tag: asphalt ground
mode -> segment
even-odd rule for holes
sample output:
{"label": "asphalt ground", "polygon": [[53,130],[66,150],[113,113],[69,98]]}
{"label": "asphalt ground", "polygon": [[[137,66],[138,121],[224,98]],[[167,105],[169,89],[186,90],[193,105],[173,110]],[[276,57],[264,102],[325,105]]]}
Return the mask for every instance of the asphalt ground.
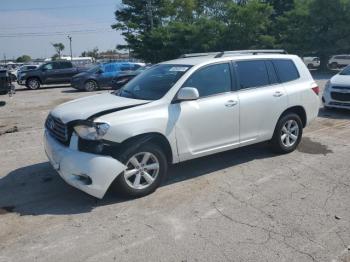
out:
{"label": "asphalt ground", "polygon": [[[297,151],[288,155],[273,155],[265,143],[190,161],[171,167],[168,181],[152,195],[140,199],[128,200],[109,192],[103,200],[98,200],[66,184],[55,172],[49,164],[44,152],[42,139],[44,121],[50,109],[59,104],[92,93],[78,92],[69,87],[56,87],[31,91],[19,88],[14,97],[0,96],[0,261],[163,261],[319,261],[350,261],[350,111],[326,111],[321,108],[319,116],[304,132],[304,137]],[[317,75],[317,81],[322,89],[329,76],[328,75]]]}

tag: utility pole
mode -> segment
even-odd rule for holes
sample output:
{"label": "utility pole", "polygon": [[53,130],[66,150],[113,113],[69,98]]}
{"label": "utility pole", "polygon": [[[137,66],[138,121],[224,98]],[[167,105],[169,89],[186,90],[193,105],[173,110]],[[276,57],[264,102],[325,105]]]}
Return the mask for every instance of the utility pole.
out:
{"label": "utility pole", "polygon": [[152,0],[147,0],[147,5],[145,6],[147,6],[150,22],[151,30],[152,30],[154,26],[153,17],[153,11]]}
{"label": "utility pole", "polygon": [[72,37],[68,35],[69,36],[67,36],[70,42],[70,48],[71,62],[73,60],[72,47]]}

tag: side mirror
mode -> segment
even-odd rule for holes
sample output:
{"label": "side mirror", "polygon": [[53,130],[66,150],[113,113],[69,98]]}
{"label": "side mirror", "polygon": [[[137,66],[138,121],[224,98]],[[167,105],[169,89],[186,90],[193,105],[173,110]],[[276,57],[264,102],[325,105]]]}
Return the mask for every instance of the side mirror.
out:
{"label": "side mirror", "polygon": [[177,95],[177,100],[180,101],[186,101],[197,100],[199,97],[199,93],[197,89],[198,88],[190,87],[184,87],[180,89]]}
{"label": "side mirror", "polygon": [[100,69],[95,73],[100,74],[104,73],[105,72],[101,69]]}

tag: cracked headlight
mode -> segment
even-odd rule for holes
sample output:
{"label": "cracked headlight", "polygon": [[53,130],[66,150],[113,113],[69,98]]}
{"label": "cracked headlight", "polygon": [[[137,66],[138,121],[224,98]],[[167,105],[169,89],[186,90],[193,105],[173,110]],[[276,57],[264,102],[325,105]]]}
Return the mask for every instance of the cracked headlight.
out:
{"label": "cracked headlight", "polygon": [[75,132],[83,139],[90,140],[99,140],[103,138],[103,137],[107,132],[110,126],[109,124],[105,123],[91,123],[91,125],[81,124],[80,126],[79,124],[74,127]]}

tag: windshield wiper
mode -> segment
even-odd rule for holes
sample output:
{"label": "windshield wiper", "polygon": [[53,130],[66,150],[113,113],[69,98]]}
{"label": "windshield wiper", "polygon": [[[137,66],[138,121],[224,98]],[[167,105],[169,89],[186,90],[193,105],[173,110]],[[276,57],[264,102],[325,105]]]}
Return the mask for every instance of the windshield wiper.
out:
{"label": "windshield wiper", "polygon": [[134,93],[130,91],[125,89],[126,90],[122,89],[121,89],[119,93],[119,96],[121,96],[124,91],[126,93],[132,96],[130,97],[136,99],[136,98]]}

